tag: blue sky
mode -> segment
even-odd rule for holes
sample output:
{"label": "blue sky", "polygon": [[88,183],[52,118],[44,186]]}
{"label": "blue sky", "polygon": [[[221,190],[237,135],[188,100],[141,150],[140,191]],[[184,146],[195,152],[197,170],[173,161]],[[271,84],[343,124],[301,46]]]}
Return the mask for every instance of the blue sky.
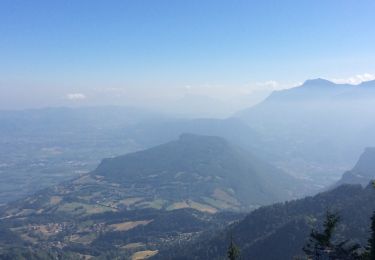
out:
{"label": "blue sky", "polygon": [[130,100],[141,102],[170,95],[174,96],[194,90],[196,94],[224,97],[230,94],[248,94],[263,87],[287,87],[310,78],[320,77],[344,80],[353,76],[368,73],[369,77],[375,74],[375,1],[371,0],[251,1],[221,0],[168,0],[98,1],[92,0],[36,1],[0,0],[0,108],[45,106],[65,104],[63,97],[73,94],[83,94],[75,97],[89,103],[109,103],[113,94],[125,103]]}

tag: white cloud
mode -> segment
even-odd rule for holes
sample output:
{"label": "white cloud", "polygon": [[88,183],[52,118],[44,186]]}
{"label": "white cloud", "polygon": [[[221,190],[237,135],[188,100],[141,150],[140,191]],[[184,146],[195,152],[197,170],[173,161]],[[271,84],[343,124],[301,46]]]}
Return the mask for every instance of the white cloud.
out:
{"label": "white cloud", "polygon": [[268,88],[271,89],[276,89],[279,85],[279,83],[278,82],[273,80],[268,80],[270,81],[260,82],[256,83],[257,86],[262,87]]}
{"label": "white cloud", "polygon": [[360,74],[346,78],[336,79],[332,79],[333,82],[340,84],[346,84],[344,83],[351,84],[355,84],[353,85],[359,84],[365,81],[375,80],[375,75],[368,73],[363,73],[365,74]]}
{"label": "white cloud", "polygon": [[85,95],[82,93],[70,93],[66,95],[66,98],[70,100],[82,100],[86,99],[86,95]]}

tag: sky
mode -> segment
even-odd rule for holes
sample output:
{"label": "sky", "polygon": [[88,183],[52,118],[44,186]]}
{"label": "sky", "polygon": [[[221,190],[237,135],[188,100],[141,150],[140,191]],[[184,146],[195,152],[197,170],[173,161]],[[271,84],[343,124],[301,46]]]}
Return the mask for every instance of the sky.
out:
{"label": "sky", "polygon": [[284,1],[194,0],[123,0],[119,1],[73,0],[56,1],[46,0],[0,0],[0,109],[13,109],[70,105],[151,105],[193,96],[205,96],[236,107],[250,105],[257,97],[261,98],[272,90],[292,87],[312,78],[324,78],[340,82],[358,83],[364,80],[375,79],[375,0],[324,0]]}

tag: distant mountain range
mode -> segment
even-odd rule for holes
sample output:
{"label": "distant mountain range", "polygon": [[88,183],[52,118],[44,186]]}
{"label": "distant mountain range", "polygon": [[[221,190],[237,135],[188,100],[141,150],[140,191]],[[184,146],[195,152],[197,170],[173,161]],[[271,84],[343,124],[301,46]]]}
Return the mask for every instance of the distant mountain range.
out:
{"label": "distant mountain range", "polygon": [[[136,258],[138,253],[157,257],[184,259],[190,254],[199,259],[220,259],[225,253],[228,235],[232,233],[246,259],[288,259],[299,254],[311,228],[321,223],[326,209],[338,210],[343,219],[339,232],[340,237],[355,237],[364,243],[375,194],[368,183],[374,176],[375,148],[368,148],[352,170],[344,174],[333,190],[299,200],[267,206],[271,203],[294,199],[336,181],[342,168],[348,169],[355,158],[367,147],[375,147],[375,81],[363,83],[357,86],[335,83],[320,79],[306,81],[303,85],[292,89],[275,92],[263,102],[228,119],[177,119],[126,108],[49,109],[32,111],[1,111],[0,140],[2,144],[0,170],[7,177],[1,185],[6,188],[13,183],[11,172],[17,173],[23,169],[12,189],[22,190],[18,181],[30,176],[23,181],[38,180],[40,172],[59,173],[67,166],[78,171],[62,177],[65,182],[55,185],[60,179],[52,180],[48,188],[0,207],[0,255],[11,259],[19,253],[26,255],[31,252],[33,257],[50,254],[47,259],[63,254],[68,259],[93,256],[98,258],[131,257]],[[82,167],[92,166],[103,156],[107,156],[95,170],[82,173]],[[243,217],[243,210],[255,210],[239,223],[232,222]],[[345,183],[358,184],[367,186],[354,185],[338,186]],[[200,244],[188,243],[200,238]],[[58,167],[45,167],[47,162]],[[224,231],[220,231],[229,223],[233,223]],[[29,173],[39,168],[35,176]]]}
{"label": "distant mountain range", "polygon": [[177,118],[133,108],[117,107],[52,108],[16,111],[0,111],[0,171],[4,173],[5,178],[0,187],[0,204],[32,193],[39,189],[53,185],[93,169],[102,158],[115,156],[145,149],[173,140],[183,133],[219,136],[244,149],[256,152],[257,157],[300,179],[311,182],[308,192],[320,190],[339,180],[342,172],[350,168],[366,146],[375,146],[375,84],[373,80],[356,86],[345,84],[337,84],[321,79],[307,81],[301,86],[286,90],[276,91],[260,104],[240,112],[233,117],[225,119],[202,118],[198,119]]}
{"label": "distant mountain range", "polygon": [[[263,104],[275,102],[305,102],[309,101],[316,102],[319,100],[330,100],[332,101],[341,99],[343,100],[347,98],[351,100],[355,98],[364,98],[373,99],[375,94],[375,80],[371,81],[367,81],[362,83],[358,85],[344,84],[337,84],[328,80],[319,78],[317,79],[307,80],[300,86],[284,90],[274,91],[266,100],[262,102]],[[246,113],[251,111],[251,108],[239,113],[245,115]]]}
{"label": "distant mountain range", "polygon": [[337,177],[344,169],[353,165],[357,156],[362,152],[365,147],[375,145],[375,81],[369,81],[358,85],[338,84],[321,79],[307,81],[299,87],[273,92],[266,100],[255,106],[239,112],[235,116],[248,124],[254,131],[258,133],[263,143],[263,153],[269,154],[271,160],[291,173],[300,174],[307,173],[306,177],[311,177],[314,172],[316,178],[319,174],[323,178],[331,173]]}

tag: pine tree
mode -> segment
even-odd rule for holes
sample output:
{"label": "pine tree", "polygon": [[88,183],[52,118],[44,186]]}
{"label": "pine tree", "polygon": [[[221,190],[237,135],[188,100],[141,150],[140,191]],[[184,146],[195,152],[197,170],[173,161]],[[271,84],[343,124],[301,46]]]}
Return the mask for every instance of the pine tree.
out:
{"label": "pine tree", "polygon": [[[371,234],[369,240],[368,238],[368,243],[365,251],[362,256],[362,259],[367,260],[375,260],[375,210],[371,218],[371,223],[370,232]],[[372,181],[372,184],[375,189],[375,181]]]}
{"label": "pine tree", "polygon": [[307,256],[313,259],[319,259],[323,256],[330,254],[334,250],[334,246],[331,240],[332,240],[333,233],[340,219],[338,215],[334,213],[327,211],[325,220],[323,224],[324,229],[323,232],[319,232],[316,230],[312,230],[310,234],[310,238],[308,244],[303,249]]}
{"label": "pine tree", "polygon": [[371,260],[375,260],[375,210],[371,218],[371,235],[368,241],[368,252],[367,250],[368,257],[367,259]]}
{"label": "pine tree", "polygon": [[323,224],[324,229],[322,233],[315,230],[311,231],[309,242],[303,249],[308,259],[317,260],[323,259],[336,260],[352,260],[361,259],[358,253],[358,249],[360,248],[359,244],[349,240],[347,240],[335,243],[332,242],[333,233],[338,224],[340,220],[339,216],[336,214],[328,211],[326,214],[326,218]]}
{"label": "pine tree", "polygon": [[239,259],[240,253],[239,249],[235,244],[233,241],[233,237],[231,234],[230,240],[230,244],[227,251],[227,256],[229,260],[234,260]]}

